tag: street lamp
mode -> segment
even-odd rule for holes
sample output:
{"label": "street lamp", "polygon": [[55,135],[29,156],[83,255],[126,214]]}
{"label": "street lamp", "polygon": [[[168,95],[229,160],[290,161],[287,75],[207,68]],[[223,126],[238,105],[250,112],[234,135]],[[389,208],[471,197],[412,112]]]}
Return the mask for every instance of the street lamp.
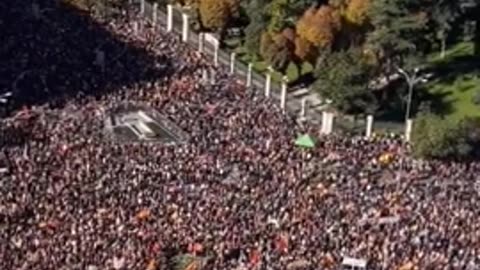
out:
{"label": "street lamp", "polygon": [[11,96],[12,96],[12,92],[5,92],[7,93],[0,94],[0,104],[6,104]]}
{"label": "street lamp", "polygon": [[408,85],[408,89],[407,104],[405,115],[405,122],[406,122],[410,119],[412,98],[413,94],[414,87],[419,83],[424,83],[428,82],[428,79],[431,78],[432,74],[430,73],[422,75],[419,75],[420,68],[416,67],[411,74],[403,69],[401,68],[397,68],[397,70],[405,79]]}

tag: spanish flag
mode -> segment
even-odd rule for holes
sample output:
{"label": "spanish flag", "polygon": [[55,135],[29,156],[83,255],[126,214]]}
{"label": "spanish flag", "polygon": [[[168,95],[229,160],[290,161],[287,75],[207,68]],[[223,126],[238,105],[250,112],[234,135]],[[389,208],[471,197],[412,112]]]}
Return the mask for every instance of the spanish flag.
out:
{"label": "spanish flag", "polygon": [[255,249],[251,251],[249,257],[250,264],[254,267],[255,266],[261,261],[261,256],[260,252],[256,249]]}

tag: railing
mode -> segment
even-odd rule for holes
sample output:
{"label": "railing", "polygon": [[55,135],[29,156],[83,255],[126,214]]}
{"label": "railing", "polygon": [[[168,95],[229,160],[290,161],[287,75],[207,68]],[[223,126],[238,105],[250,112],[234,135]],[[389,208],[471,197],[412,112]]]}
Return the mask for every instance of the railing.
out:
{"label": "railing", "polygon": [[[148,21],[153,22],[153,3],[157,2],[157,18],[156,27],[160,29],[166,29],[167,25],[167,9],[168,1],[164,0],[149,1],[143,0],[129,0],[130,4],[141,6],[141,1],[145,1],[143,15]],[[339,116],[335,118],[335,130],[356,134],[365,134],[366,121],[365,117],[354,119],[350,117],[343,117]],[[380,121],[375,121],[374,126],[374,132],[404,133],[404,124]],[[183,29],[183,20],[182,15],[185,11],[177,7],[173,7],[173,16],[172,32],[181,36]],[[251,85],[256,92],[263,95],[266,79],[264,75],[252,70],[251,75]],[[236,59],[234,66],[234,75],[238,78],[245,81],[247,80],[248,64]],[[218,50],[218,64],[226,67],[230,67],[230,53],[220,48]],[[286,106],[286,110],[292,113],[297,113],[301,107],[301,100],[294,98],[287,99]],[[194,49],[198,49],[199,45],[199,39],[198,34],[189,27],[188,40],[187,44]],[[307,118],[311,123],[320,125],[322,116],[320,111],[307,109]],[[280,103],[280,98],[281,86],[275,81],[271,79],[271,84],[270,97]],[[203,42],[203,53],[213,61],[215,48],[210,42]]]}

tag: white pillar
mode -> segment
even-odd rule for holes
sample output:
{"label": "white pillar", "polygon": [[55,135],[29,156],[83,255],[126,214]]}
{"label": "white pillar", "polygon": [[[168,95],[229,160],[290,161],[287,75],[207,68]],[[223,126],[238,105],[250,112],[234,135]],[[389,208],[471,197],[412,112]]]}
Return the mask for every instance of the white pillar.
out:
{"label": "white pillar", "polygon": [[198,43],[199,45],[198,50],[199,52],[203,52],[204,44],[204,33],[199,33],[198,36]]}
{"label": "white pillar", "polygon": [[406,122],[405,135],[405,139],[408,143],[411,139],[411,135],[413,127],[413,121],[412,119],[408,119]]}
{"label": "white pillar", "polygon": [[158,10],[158,3],[155,2],[153,5],[152,16],[152,20],[153,20],[152,24],[155,29],[157,23],[158,17],[157,18]]}
{"label": "white pillar", "polygon": [[307,99],[303,98],[301,102],[300,118],[305,120],[306,114]]}
{"label": "white pillar", "polygon": [[189,23],[189,18],[187,14],[183,13],[182,16],[183,21],[182,34],[182,40],[183,42],[187,42],[188,41]]}
{"label": "white pillar", "polygon": [[283,112],[285,113],[286,106],[287,88],[287,84],[288,80],[287,76],[283,76],[282,80],[281,93],[281,103],[280,105]]}
{"label": "white pillar", "polygon": [[327,133],[326,129],[327,131],[327,120],[328,116],[326,111],[322,111],[322,115],[321,132],[322,134],[326,134]]}
{"label": "white pillar", "polygon": [[334,114],[332,113],[327,113],[327,119],[326,124],[327,122],[326,129],[326,134],[331,134],[333,131],[334,118]]}
{"label": "white pillar", "polygon": [[235,70],[235,63],[236,53],[234,52],[231,53],[230,62],[230,73],[233,74]]}
{"label": "white pillar", "polygon": [[366,121],[366,131],[365,136],[368,138],[370,138],[372,134],[373,127],[373,123],[374,119],[372,115],[368,115]]}
{"label": "white pillar", "polygon": [[[167,4],[167,32],[171,32],[173,29],[173,6],[169,4],[168,6]],[[143,1],[145,0],[141,0]]]}
{"label": "white pillar", "polygon": [[265,86],[265,96],[268,97],[270,96],[271,80],[271,74],[269,71],[266,75]]}
{"label": "white pillar", "polygon": [[143,16],[145,13],[145,0],[140,0],[140,14]]}
{"label": "white pillar", "polygon": [[218,66],[219,62],[218,56],[219,50],[219,42],[216,42],[214,45],[214,65],[217,66]]}
{"label": "white pillar", "polygon": [[32,3],[32,13],[34,18],[36,19],[40,19],[41,14],[39,5],[37,4],[39,3]]}
{"label": "white pillar", "polygon": [[248,64],[247,79],[246,86],[249,87],[251,86],[252,80],[252,74],[253,64],[251,63]]}

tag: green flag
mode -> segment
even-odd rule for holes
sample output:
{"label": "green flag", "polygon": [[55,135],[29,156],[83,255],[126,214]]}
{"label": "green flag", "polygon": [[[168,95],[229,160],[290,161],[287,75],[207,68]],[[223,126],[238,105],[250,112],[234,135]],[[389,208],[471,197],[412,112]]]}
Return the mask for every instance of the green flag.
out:
{"label": "green flag", "polygon": [[311,148],[315,147],[315,144],[313,140],[308,134],[304,134],[296,139],[295,144],[295,145],[306,148]]}

